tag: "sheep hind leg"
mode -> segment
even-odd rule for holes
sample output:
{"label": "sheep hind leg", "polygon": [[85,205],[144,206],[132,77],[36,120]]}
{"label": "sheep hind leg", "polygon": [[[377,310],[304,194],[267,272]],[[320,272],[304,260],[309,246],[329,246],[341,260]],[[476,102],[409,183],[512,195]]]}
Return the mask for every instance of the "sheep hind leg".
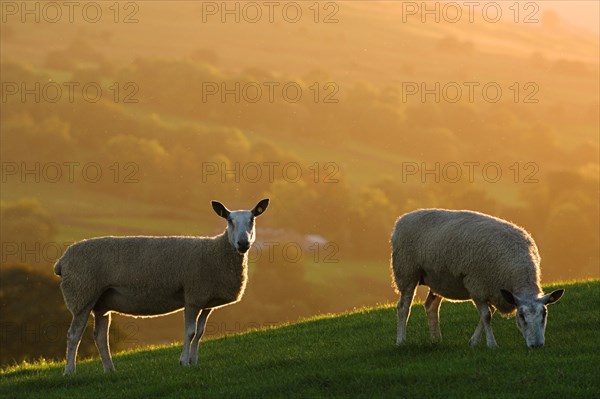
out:
{"label": "sheep hind leg", "polygon": [[494,312],[494,309],[483,302],[475,301],[476,306],[480,315],[480,319],[477,327],[473,335],[470,340],[471,347],[475,346],[479,343],[483,330],[485,330],[486,336],[487,346],[490,348],[497,348],[498,346],[494,337],[491,325],[491,319]]}
{"label": "sheep hind leg", "polygon": [[469,343],[471,347],[475,347],[479,344],[482,332],[483,332],[483,323],[481,319],[480,319],[474,333],[470,339]]}
{"label": "sheep hind leg", "polygon": [[432,341],[437,342],[441,341],[442,337],[439,322],[439,310],[442,299],[442,297],[436,294],[430,289],[429,293],[425,302],[424,305],[426,312],[428,321],[430,336]]}
{"label": "sheep hind leg", "polygon": [[200,308],[196,306],[192,306],[186,305],[184,311],[184,322],[185,326],[184,331],[184,344],[179,363],[183,366],[189,365],[190,355],[190,346],[192,341],[196,334],[197,320],[200,312]]}
{"label": "sheep hind leg", "polygon": [[110,313],[104,314],[102,312],[94,310],[94,320],[95,320],[93,333],[95,342],[102,360],[103,367],[105,372],[110,372],[115,371],[110,352],[109,337],[109,330],[111,321],[111,317]]}
{"label": "sheep hind leg", "polygon": [[401,292],[401,296],[399,301],[397,305],[397,332],[396,345],[402,345],[406,340],[406,327],[408,319],[410,315],[411,306],[412,302],[415,292],[416,288],[416,284],[412,284],[409,286],[404,288]]}
{"label": "sheep hind leg", "polygon": [[204,333],[207,321],[213,309],[209,308],[210,309],[203,309],[201,312],[197,322],[196,333],[191,343],[190,350],[190,364],[196,365],[198,360],[198,348],[199,342],[202,337]]}
{"label": "sheep hind leg", "polygon": [[67,334],[67,341],[66,364],[64,372],[64,375],[70,375],[75,373],[76,369],[76,360],[78,348],[90,314],[91,309],[86,309],[84,310],[73,314],[73,318]]}

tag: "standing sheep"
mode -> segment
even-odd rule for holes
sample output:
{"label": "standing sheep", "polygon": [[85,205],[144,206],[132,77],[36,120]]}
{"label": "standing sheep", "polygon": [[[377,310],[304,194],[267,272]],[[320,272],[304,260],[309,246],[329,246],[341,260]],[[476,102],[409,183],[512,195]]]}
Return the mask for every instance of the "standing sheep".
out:
{"label": "standing sheep", "polygon": [[184,309],[185,330],[183,351],[180,357],[180,365],[197,364],[198,344],[212,309],[240,301],[246,287],[248,251],[255,239],[254,219],[265,211],[269,203],[269,199],[263,199],[250,211],[230,211],[219,202],[212,201],[213,210],[228,221],[227,229],[220,235],[213,237],[185,237],[181,236],[165,237],[103,237],[84,240],[70,246],[54,267],[54,272],[63,279],[60,284],[66,305],[73,317],[68,333],[65,374],[74,374],[77,350],[90,313],[94,313],[94,338],[101,357],[105,372],[114,370],[109,348],[108,336],[111,312],[143,317],[163,315]]}
{"label": "standing sheep", "polygon": [[406,326],[413,298],[417,285],[426,285],[431,288],[424,304],[432,340],[442,339],[439,324],[439,309],[442,298],[459,301],[472,300],[477,308],[480,316],[479,323],[470,340],[470,346],[477,346],[484,328],[489,348],[497,347],[491,325],[491,319],[495,309],[510,316],[517,309],[517,323],[528,347],[543,347],[546,322],[546,305],[556,302],[565,292],[561,289],[544,295],[540,287],[540,257],[532,237],[523,229],[507,221],[477,212],[434,209],[423,209],[405,214],[397,220],[391,237],[392,253],[391,267],[395,286],[400,293],[400,300],[397,306],[397,346],[406,340]]}

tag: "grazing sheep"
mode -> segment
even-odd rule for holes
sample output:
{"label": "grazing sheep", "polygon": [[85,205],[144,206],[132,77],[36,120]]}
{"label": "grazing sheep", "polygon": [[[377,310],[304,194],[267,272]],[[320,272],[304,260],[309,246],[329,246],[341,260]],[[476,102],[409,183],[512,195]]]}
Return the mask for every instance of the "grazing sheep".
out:
{"label": "grazing sheep", "polygon": [[510,316],[517,309],[517,322],[528,347],[543,347],[546,322],[546,305],[556,302],[565,292],[561,289],[544,295],[540,287],[539,253],[532,237],[523,229],[509,222],[487,215],[470,211],[457,211],[438,209],[423,209],[405,214],[397,220],[391,237],[392,253],[391,267],[396,289],[401,294],[397,309],[397,346],[406,340],[406,326],[413,298],[417,285],[426,285],[431,288],[424,304],[432,340],[442,339],[439,324],[439,309],[442,298],[459,301],[472,300],[477,308],[480,316],[479,324],[470,340],[470,346],[477,346],[484,328],[489,348],[498,347],[491,328],[491,319],[495,309]]}
{"label": "grazing sheep", "polygon": [[111,312],[135,316],[152,316],[163,315],[184,309],[185,332],[183,350],[180,359],[180,365],[196,364],[198,344],[210,314],[213,309],[241,300],[246,284],[248,251],[255,239],[254,218],[266,211],[269,199],[263,199],[250,211],[230,211],[219,202],[212,201],[213,210],[228,221],[227,229],[220,235],[213,237],[185,237],[181,236],[165,237],[103,237],[84,240],[70,246],[54,267],[54,272],[62,278],[61,287],[65,302],[73,317],[68,333],[65,374],[74,374],[77,350],[90,313],[94,313],[94,338],[100,354],[105,372],[114,370],[109,348],[108,336]]}

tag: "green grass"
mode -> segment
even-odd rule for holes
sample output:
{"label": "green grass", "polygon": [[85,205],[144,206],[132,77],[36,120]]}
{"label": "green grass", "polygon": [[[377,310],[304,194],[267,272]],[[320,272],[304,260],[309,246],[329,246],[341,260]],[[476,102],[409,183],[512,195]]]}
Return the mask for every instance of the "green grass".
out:
{"label": "green grass", "polygon": [[324,316],[281,327],[208,340],[200,345],[199,366],[183,368],[178,365],[180,344],[114,355],[116,373],[105,375],[98,359],[80,361],[76,376],[62,377],[63,363],[52,362],[18,365],[1,370],[0,397],[14,398],[165,397],[287,397],[434,397],[545,398],[549,397],[586,398],[600,397],[598,336],[600,327],[598,304],[600,296],[600,280],[582,282],[559,284],[566,287],[566,296],[550,308],[545,349],[527,350],[513,320],[494,317],[494,330],[500,349],[490,351],[483,343],[475,349],[468,348],[468,340],[477,322],[476,310],[468,303],[443,303],[441,316],[444,341],[438,345],[429,343],[423,307],[415,305],[408,327],[408,343],[400,348],[395,346],[395,313],[393,305],[367,309],[340,315]]}

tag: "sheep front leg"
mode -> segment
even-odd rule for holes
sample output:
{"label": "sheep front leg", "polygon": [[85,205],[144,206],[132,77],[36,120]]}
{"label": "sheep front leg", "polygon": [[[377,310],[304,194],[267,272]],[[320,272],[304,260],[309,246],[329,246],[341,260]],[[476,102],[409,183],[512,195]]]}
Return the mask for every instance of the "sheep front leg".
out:
{"label": "sheep front leg", "polygon": [[196,333],[191,343],[190,350],[190,364],[195,365],[197,364],[198,356],[198,348],[199,342],[203,335],[207,321],[213,309],[209,308],[210,309],[203,309],[201,312],[197,322]]}
{"label": "sheep front leg", "polygon": [[196,306],[186,305],[184,311],[184,344],[182,352],[180,358],[180,365],[185,366],[189,365],[190,351],[190,344],[196,333],[196,324],[200,310],[200,308]]}
{"label": "sheep front leg", "polygon": [[484,302],[475,301],[480,316],[480,320],[475,332],[471,338],[470,343],[472,347],[478,344],[481,336],[482,330],[485,330],[486,335],[487,345],[490,348],[497,348],[498,346],[494,337],[491,325],[491,320],[494,310]]}
{"label": "sheep front leg", "polygon": [[110,352],[109,341],[109,329],[111,321],[111,317],[110,313],[106,314],[102,314],[99,310],[98,312],[94,311],[94,318],[95,320],[93,333],[95,342],[101,357],[103,367],[105,372],[115,371]]}
{"label": "sheep front leg", "polygon": [[400,345],[406,341],[406,327],[408,319],[410,315],[411,306],[415,291],[417,285],[412,285],[401,291],[401,296],[400,300],[397,305],[397,334],[396,345]]}
{"label": "sheep front leg", "polygon": [[441,341],[441,332],[439,322],[439,310],[442,299],[442,297],[437,295],[430,289],[429,293],[424,304],[427,316],[429,326],[430,336],[432,341]]}

